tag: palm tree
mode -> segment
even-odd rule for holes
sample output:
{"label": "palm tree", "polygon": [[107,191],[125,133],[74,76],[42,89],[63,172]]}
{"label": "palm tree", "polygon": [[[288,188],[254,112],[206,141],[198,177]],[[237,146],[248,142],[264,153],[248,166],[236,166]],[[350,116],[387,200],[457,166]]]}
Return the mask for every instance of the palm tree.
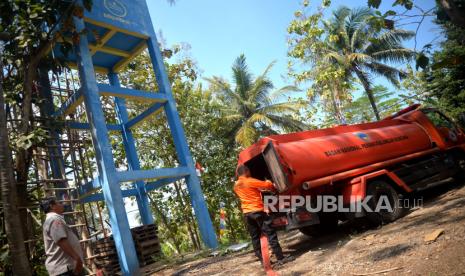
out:
{"label": "palm tree", "polygon": [[399,69],[388,64],[407,61],[414,57],[415,52],[402,46],[402,42],[413,37],[415,32],[398,29],[383,29],[374,25],[372,19],[374,15],[373,10],[366,8],[350,9],[346,7],[341,7],[334,12],[331,19],[323,22],[326,35],[320,55],[315,56],[315,60],[323,57],[323,61],[340,66],[346,70],[348,76],[355,75],[363,86],[377,119],[381,119],[379,113],[372,90],[372,76],[380,76],[385,78],[397,88],[399,85],[399,80],[407,74]]}
{"label": "palm tree", "polygon": [[267,135],[276,134],[282,131],[297,131],[307,129],[306,125],[294,117],[304,105],[302,101],[293,99],[289,97],[286,102],[276,102],[280,97],[298,89],[293,86],[285,86],[273,92],[270,91],[274,88],[272,81],[266,76],[274,63],[271,63],[260,76],[254,78],[248,69],[245,56],[242,54],[235,61],[232,67],[234,87],[222,78],[217,77],[207,78],[213,90],[224,105],[223,112],[223,118],[232,125],[230,134],[234,136],[236,142],[243,147],[247,147],[256,141],[259,137]]}

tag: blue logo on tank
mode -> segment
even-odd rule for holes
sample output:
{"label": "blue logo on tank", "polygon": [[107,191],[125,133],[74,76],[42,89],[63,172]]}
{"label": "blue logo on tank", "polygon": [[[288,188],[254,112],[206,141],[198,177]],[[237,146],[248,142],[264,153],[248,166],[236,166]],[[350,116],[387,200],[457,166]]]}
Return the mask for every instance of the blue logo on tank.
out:
{"label": "blue logo on tank", "polygon": [[368,141],[370,140],[369,136],[365,133],[364,133],[358,132],[360,133],[354,133],[354,135],[355,135],[360,138],[360,139],[364,141]]}

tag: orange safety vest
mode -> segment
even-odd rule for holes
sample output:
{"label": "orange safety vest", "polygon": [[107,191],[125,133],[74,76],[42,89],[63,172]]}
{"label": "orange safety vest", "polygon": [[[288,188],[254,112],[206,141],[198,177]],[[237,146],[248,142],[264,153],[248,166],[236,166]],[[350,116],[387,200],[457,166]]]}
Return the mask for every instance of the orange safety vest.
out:
{"label": "orange safety vest", "polygon": [[264,206],[261,193],[261,190],[273,190],[274,188],[272,182],[263,181],[250,177],[240,176],[236,182],[234,186],[234,191],[239,198],[241,202],[241,206],[243,214],[254,212],[264,211]]}

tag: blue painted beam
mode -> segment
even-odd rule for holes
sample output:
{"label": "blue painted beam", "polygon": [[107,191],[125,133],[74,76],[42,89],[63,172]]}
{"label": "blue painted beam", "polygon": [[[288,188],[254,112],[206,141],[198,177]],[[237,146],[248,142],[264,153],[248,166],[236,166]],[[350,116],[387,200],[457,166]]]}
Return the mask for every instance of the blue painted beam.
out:
{"label": "blue painted beam", "polygon": [[139,124],[140,123],[149,116],[154,113],[160,110],[164,105],[164,103],[155,103],[147,109],[141,113],[130,120],[125,124],[126,128],[131,128]]}
{"label": "blue painted beam", "polygon": [[162,102],[166,102],[167,98],[163,94],[159,93],[136,90],[112,85],[102,84],[98,84],[99,93],[103,96],[113,96],[128,99],[138,100],[147,102],[148,101]]}
{"label": "blue painted beam", "polygon": [[210,248],[217,248],[218,244],[216,236],[200,184],[200,181],[196,173],[194,164],[187,142],[177,109],[176,108],[175,100],[172,94],[171,87],[167,74],[165,70],[163,58],[160,50],[158,46],[159,45],[154,31],[152,29],[152,34],[147,42],[148,50],[150,55],[158,86],[160,92],[166,95],[167,101],[164,110],[174,142],[178,159],[181,165],[187,167],[189,173],[186,177],[187,187],[189,192],[190,198],[197,220],[203,242]]}
{"label": "blue painted beam", "polygon": [[[123,127],[121,132],[123,140],[123,144],[125,151],[129,169],[129,171],[140,170],[140,164],[134,138],[131,129],[126,127],[125,125],[128,121],[128,113],[126,105],[126,101],[124,98],[116,97],[114,99],[117,117],[119,122]],[[135,186],[137,191],[136,200],[143,225],[153,224],[154,220],[152,215],[147,193],[145,189],[145,183],[142,181],[136,181]],[[120,82],[117,74],[112,72],[108,74],[108,76],[110,83],[113,87],[120,87]]]}
{"label": "blue painted beam", "polygon": [[[104,201],[104,197],[103,193],[94,193],[96,194],[91,194],[81,197],[80,200],[81,203],[87,203],[100,201]],[[126,190],[121,190],[123,198],[128,197],[134,196],[136,197],[138,193],[139,192],[135,189],[128,189]]]}
{"label": "blue painted beam", "polygon": [[104,198],[103,193],[97,193],[95,194],[90,194],[80,197],[80,203],[88,203],[93,202],[104,201]]}
{"label": "blue painted beam", "polygon": [[[135,247],[132,237],[126,212],[122,192],[119,184],[111,147],[105,121],[105,118],[101,103],[94,69],[88,42],[86,29],[82,18],[72,17],[79,37],[76,41],[75,48],[82,93],[83,93],[87,118],[91,128],[91,134],[95,152],[99,177],[110,220],[112,233],[117,251],[120,266],[123,275],[140,275],[139,264]],[[77,3],[82,6],[82,0]]]}
{"label": "blue painted beam", "polygon": [[55,117],[64,116],[62,115],[67,115],[73,112],[76,108],[78,106],[83,102],[83,94],[80,88],[79,90],[75,91],[75,93],[68,98],[63,104],[54,114]]}
{"label": "blue painted beam", "polygon": [[[68,127],[72,129],[81,130],[90,130],[91,128],[89,123],[74,122],[70,121],[66,121],[65,124]],[[110,131],[120,131],[122,130],[122,126],[117,124],[107,124],[107,129]]]}
{"label": "blue painted beam", "polygon": [[173,178],[169,178],[159,179],[155,181],[149,182],[145,185],[145,187],[146,191],[150,191],[161,188],[162,187],[169,184],[174,183],[174,182],[183,178],[185,177],[175,177]]}
{"label": "blue painted beam", "polygon": [[178,167],[176,168],[163,168],[147,170],[143,170],[123,171],[117,172],[117,177],[120,182],[131,182],[139,180],[153,179],[166,178],[187,176],[191,173],[187,167]]}
{"label": "blue painted beam", "polygon": [[[96,189],[101,188],[98,178],[92,180],[81,186],[82,187],[78,190],[81,197],[81,202],[90,202],[99,201],[103,200],[103,196],[101,193],[97,194],[89,194]],[[179,176],[177,177],[163,178],[150,182],[146,182],[144,190],[147,191],[151,191],[172,183],[185,177],[183,176]],[[130,190],[122,190],[123,194],[123,197],[132,196],[137,196],[137,189],[132,189]],[[86,198],[91,198],[90,200]],[[133,191],[129,192],[126,191]]]}
{"label": "blue painted beam", "polygon": [[96,189],[101,188],[101,186],[99,178],[95,178],[81,186],[78,190],[79,195],[84,195],[90,193]]}

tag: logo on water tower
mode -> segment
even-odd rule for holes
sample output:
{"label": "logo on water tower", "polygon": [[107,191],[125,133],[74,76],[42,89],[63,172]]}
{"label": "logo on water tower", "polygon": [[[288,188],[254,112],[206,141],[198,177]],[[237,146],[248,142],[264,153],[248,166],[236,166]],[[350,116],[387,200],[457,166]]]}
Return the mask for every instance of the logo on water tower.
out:
{"label": "logo on water tower", "polygon": [[107,10],[113,15],[119,17],[125,17],[127,14],[127,10],[124,4],[119,0],[104,0],[104,5]]}

